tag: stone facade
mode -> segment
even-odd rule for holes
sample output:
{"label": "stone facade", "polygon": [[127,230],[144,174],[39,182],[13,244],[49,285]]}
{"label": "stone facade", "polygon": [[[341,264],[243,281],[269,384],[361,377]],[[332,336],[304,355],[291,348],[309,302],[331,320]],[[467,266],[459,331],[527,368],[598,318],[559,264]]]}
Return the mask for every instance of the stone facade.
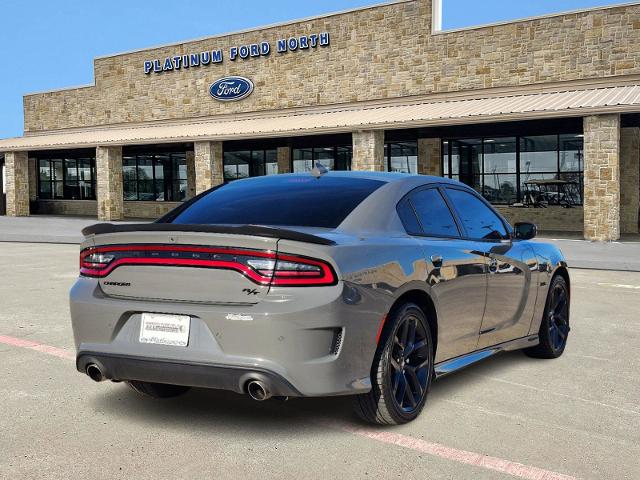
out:
{"label": "stone facade", "polygon": [[535,223],[541,232],[578,232],[583,231],[584,221],[584,210],[582,207],[566,208],[555,206],[550,206],[547,208],[523,208],[503,206],[494,206],[512,225],[518,222],[530,222]]}
{"label": "stone facade", "polygon": [[442,145],[441,139],[437,138],[422,138],[418,140],[418,173],[424,175],[443,176],[441,151]]}
{"label": "stone facade", "polygon": [[278,147],[277,151],[278,173],[282,174],[291,172],[291,149],[288,147]]}
{"label": "stone facade", "polygon": [[195,158],[195,167],[196,193],[199,194],[211,188],[224,182],[223,157],[223,142],[197,142],[194,144]]}
{"label": "stone facade", "polygon": [[98,147],[96,151],[96,162],[98,219],[104,221],[121,220],[124,216],[122,152],[122,147]]}
{"label": "stone facade", "polygon": [[[640,56],[636,53],[640,39],[640,5],[629,5],[448,32],[431,32],[431,0],[406,0],[390,4],[229,35],[96,59],[94,64],[95,86],[25,96],[25,130],[30,132],[88,126],[206,117],[217,115],[336,104],[495,87],[511,87],[640,73]],[[331,37],[331,46],[296,51],[233,61],[228,58],[229,47],[269,41],[274,48],[278,39],[327,31]],[[221,48],[226,58],[219,64],[146,75],[143,68],[144,61],[204,51]],[[255,93],[240,102],[216,102],[208,93],[209,84],[226,75],[243,75],[255,83]]]}
{"label": "stone facade", "polygon": [[187,180],[187,192],[186,201],[196,196],[196,181],[195,158],[195,151],[187,151],[186,154]]}
{"label": "stone facade", "polygon": [[620,161],[620,221],[621,233],[638,233],[639,229],[640,215],[640,127],[621,128]]}
{"label": "stone facade", "polygon": [[30,212],[29,203],[29,179],[28,156],[27,152],[6,152],[5,157],[6,191],[6,215],[15,217],[24,216],[28,216]]}
{"label": "stone facade", "polygon": [[384,151],[384,131],[378,130],[373,130],[369,131],[362,131],[354,132],[352,136],[353,148],[352,169],[354,170],[382,172],[386,170]]}
{"label": "stone facade", "polygon": [[29,180],[29,198],[31,202],[36,201],[37,199],[38,177],[38,171],[37,160],[33,158],[28,158]]}
{"label": "stone facade", "polygon": [[39,200],[37,203],[37,209],[35,213],[47,215],[61,215],[84,216],[91,216],[96,217],[98,212],[97,205],[97,201],[87,200]]}
{"label": "stone facade", "polygon": [[586,240],[613,241],[619,239],[620,233],[620,116],[616,114],[589,116],[584,118],[584,232]]}
{"label": "stone facade", "polygon": [[124,217],[128,218],[155,219],[159,218],[181,205],[181,202],[165,202],[143,201],[124,201]]}

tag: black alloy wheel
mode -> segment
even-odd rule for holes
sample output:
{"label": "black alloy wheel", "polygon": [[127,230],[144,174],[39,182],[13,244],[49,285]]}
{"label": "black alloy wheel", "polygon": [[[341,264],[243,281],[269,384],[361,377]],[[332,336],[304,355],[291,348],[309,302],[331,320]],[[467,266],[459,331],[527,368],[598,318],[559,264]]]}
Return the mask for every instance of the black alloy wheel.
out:
{"label": "black alloy wheel", "polygon": [[429,377],[429,371],[432,367],[428,349],[428,339],[425,326],[416,315],[410,314],[403,318],[394,336],[390,359],[391,367],[390,371],[393,397],[397,407],[406,413],[411,413],[418,407],[426,393],[427,382]]}
{"label": "black alloy wheel", "polygon": [[371,376],[372,390],[366,394],[358,395],[355,400],[355,409],[357,414],[366,421],[372,423],[392,425],[403,424],[414,420],[421,412],[425,404],[433,376],[433,361],[434,355],[431,331],[425,313],[416,305],[409,302],[394,309],[389,315],[373,363]]}
{"label": "black alloy wheel", "polygon": [[531,357],[552,359],[561,356],[565,350],[570,330],[570,298],[569,289],[565,279],[561,276],[557,274],[552,280],[548,295],[544,313],[539,332],[540,344],[534,347],[525,350],[525,353]]}

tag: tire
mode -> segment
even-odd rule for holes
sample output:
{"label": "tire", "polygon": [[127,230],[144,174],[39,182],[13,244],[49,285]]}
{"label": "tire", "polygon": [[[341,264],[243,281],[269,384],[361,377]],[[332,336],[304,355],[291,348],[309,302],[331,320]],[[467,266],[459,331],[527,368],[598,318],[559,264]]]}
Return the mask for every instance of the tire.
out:
{"label": "tire", "polygon": [[408,423],[418,417],[424,407],[433,376],[434,347],[428,321],[423,311],[414,303],[407,303],[396,308],[390,313],[384,328],[382,338],[375,354],[371,373],[372,391],[356,396],[354,400],[355,411],[364,420],[370,423],[385,425],[396,425]]}
{"label": "tire", "polygon": [[184,386],[135,381],[131,380],[126,382],[133,390],[140,394],[154,398],[161,399],[178,397],[189,391],[191,387]]}
{"label": "tire", "polygon": [[570,330],[570,292],[566,281],[562,276],[558,275],[552,279],[539,332],[540,343],[536,346],[524,350],[525,354],[533,358],[554,359],[560,357],[565,350]]}

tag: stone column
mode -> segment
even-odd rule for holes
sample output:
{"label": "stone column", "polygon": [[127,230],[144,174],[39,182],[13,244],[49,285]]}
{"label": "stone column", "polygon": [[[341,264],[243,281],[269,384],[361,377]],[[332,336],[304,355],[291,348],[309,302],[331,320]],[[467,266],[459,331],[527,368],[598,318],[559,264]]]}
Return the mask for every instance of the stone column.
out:
{"label": "stone column", "polygon": [[422,175],[443,176],[442,168],[441,145],[441,139],[437,138],[422,138],[418,140],[418,173]]}
{"label": "stone column", "polygon": [[620,161],[620,197],[621,201],[620,210],[620,223],[621,233],[639,233],[640,197],[640,127],[621,128]]}
{"label": "stone column", "polygon": [[196,194],[199,194],[207,190],[224,182],[223,165],[223,142],[197,142],[194,144],[195,156],[195,166]]}
{"label": "stone column", "polygon": [[584,235],[586,240],[605,241],[614,241],[619,239],[620,233],[620,116],[615,114],[589,116],[584,118]]}
{"label": "stone column", "polygon": [[28,157],[27,152],[6,152],[5,157],[6,191],[6,215],[14,217],[29,216],[30,212],[29,203],[29,180]]}
{"label": "stone column", "polygon": [[122,220],[124,216],[123,183],[122,147],[102,147],[98,146],[96,150],[96,175],[98,215],[98,220],[105,221]]}
{"label": "stone column", "polygon": [[377,171],[382,172],[386,171],[385,165],[384,146],[384,130],[372,130],[370,131],[357,131],[352,134],[353,147],[352,170],[358,171]]}
{"label": "stone column", "polygon": [[280,174],[291,173],[291,149],[288,147],[278,147],[277,151],[278,173]]}
{"label": "stone column", "polygon": [[38,176],[38,160],[34,158],[28,158],[29,182],[29,195],[30,201],[37,201]]}
{"label": "stone column", "polygon": [[188,200],[192,198],[196,195],[196,180],[195,157],[195,151],[187,151],[186,154],[187,185],[187,192],[185,200]]}

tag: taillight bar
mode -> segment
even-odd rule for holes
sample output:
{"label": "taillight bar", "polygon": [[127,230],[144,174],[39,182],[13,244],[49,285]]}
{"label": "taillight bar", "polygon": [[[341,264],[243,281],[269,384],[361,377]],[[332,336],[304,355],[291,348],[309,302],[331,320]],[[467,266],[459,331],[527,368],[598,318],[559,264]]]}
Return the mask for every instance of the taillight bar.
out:
{"label": "taillight bar", "polygon": [[289,254],[280,254],[270,251],[234,248],[166,245],[118,245],[114,246],[89,247],[80,252],[80,274],[87,277],[104,278],[117,268],[126,265],[164,266],[221,269],[236,271],[255,283],[261,285],[284,286],[328,286],[337,284],[337,277],[331,265],[324,261],[313,258]]}

